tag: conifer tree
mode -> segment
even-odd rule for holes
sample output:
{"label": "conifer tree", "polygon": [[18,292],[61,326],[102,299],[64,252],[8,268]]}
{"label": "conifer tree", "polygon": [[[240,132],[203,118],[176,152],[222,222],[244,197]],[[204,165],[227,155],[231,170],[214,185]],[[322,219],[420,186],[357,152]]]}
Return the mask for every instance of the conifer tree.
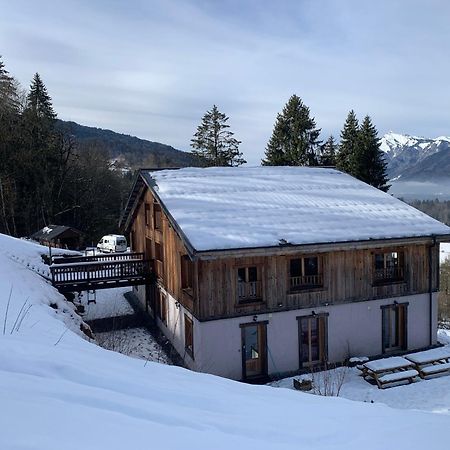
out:
{"label": "conifer tree", "polygon": [[26,112],[39,119],[45,119],[51,122],[55,120],[57,116],[53,108],[51,98],[48,93],[47,89],[38,73],[37,72],[34,76],[30,86],[30,90],[27,96],[26,107]]}
{"label": "conifer tree", "polygon": [[315,118],[310,117],[310,110],[302,101],[298,96],[294,94],[290,98],[281,112],[277,116],[272,135],[266,147],[265,154],[265,159],[262,160],[262,164],[275,166],[284,165],[294,166],[317,165],[318,161],[316,153],[320,142],[318,138],[321,130],[316,128]]}
{"label": "conifer tree", "polygon": [[16,113],[18,110],[18,95],[14,80],[14,78],[10,76],[0,56],[0,116],[9,113]]}
{"label": "conifer tree", "polygon": [[387,164],[384,158],[384,155],[380,148],[380,141],[378,137],[378,133],[369,116],[365,116],[359,130],[356,150],[353,159],[353,170],[352,175],[365,182],[377,188],[386,192],[390,187],[387,183],[388,179],[386,172],[386,168]]}
{"label": "conifer tree", "polygon": [[355,153],[358,140],[359,131],[359,125],[354,111],[352,109],[348,114],[347,118],[342,131],[341,132],[341,141],[339,147],[339,151],[336,157],[336,165],[339,170],[352,174],[353,170],[353,157]]}
{"label": "conifer tree", "polygon": [[331,134],[326,142],[321,146],[320,151],[320,156],[319,160],[321,166],[336,166],[336,155],[338,147],[334,138]]}
{"label": "conifer tree", "polygon": [[234,133],[229,130],[230,126],[228,124],[229,117],[219,111],[216,105],[213,105],[212,109],[206,112],[191,142],[192,152],[198,159],[200,164],[204,166],[238,166],[245,163],[243,156],[239,149],[241,142],[234,138]]}

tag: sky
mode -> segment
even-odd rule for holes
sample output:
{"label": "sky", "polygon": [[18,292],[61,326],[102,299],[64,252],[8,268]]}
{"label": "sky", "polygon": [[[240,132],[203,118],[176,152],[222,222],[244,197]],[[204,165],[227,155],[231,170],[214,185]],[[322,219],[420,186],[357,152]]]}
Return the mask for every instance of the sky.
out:
{"label": "sky", "polygon": [[338,136],[349,110],[354,109],[358,117],[371,116],[381,135],[389,131],[429,137],[450,135],[450,60],[447,55],[450,44],[450,1],[382,0],[375,1],[347,0],[286,1],[252,0],[190,1],[112,0],[46,1],[0,0],[0,52],[7,69],[27,88],[34,72],[39,72],[46,84],[59,118],[128,134],[171,145],[182,150],[190,151],[190,141],[205,112],[215,104],[228,116],[231,129],[242,143],[240,149],[250,164],[259,164],[277,116],[292,94],[297,94],[310,109],[324,140],[331,134]]}

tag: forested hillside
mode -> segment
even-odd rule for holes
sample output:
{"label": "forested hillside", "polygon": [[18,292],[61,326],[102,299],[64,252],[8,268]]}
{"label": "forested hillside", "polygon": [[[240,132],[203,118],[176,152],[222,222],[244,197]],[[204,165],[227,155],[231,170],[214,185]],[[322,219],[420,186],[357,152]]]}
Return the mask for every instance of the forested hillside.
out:
{"label": "forested hillside", "polygon": [[450,226],[450,201],[430,200],[415,200],[408,203],[432,217]]}
{"label": "forested hillside", "polygon": [[74,122],[58,120],[56,124],[56,128],[65,135],[73,136],[76,140],[80,150],[88,149],[93,146],[102,147],[108,152],[111,158],[115,158],[122,157],[127,165],[134,169],[141,167],[184,167],[194,165],[194,157],[189,153],[180,151],[171,146],[155,142],[145,140],[132,136],[118,133],[108,130],[80,125]]}

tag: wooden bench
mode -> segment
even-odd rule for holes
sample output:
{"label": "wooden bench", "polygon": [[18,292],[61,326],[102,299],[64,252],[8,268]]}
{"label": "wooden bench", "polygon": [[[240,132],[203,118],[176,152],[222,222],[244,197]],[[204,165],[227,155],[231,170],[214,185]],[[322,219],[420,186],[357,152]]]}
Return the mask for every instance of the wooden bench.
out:
{"label": "wooden bench", "polygon": [[379,389],[382,389],[392,384],[404,381],[408,381],[408,383],[412,383],[419,374],[412,362],[402,357],[391,357],[364,363],[361,367],[362,375],[366,381],[370,378],[375,381]]}
{"label": "wooden bench", "polygon": [[413,363],[421,378],[424,379],[429,376],[443,373],[450,372],[450,349],[446,348],[438,348],[407,355],[405,358]]}

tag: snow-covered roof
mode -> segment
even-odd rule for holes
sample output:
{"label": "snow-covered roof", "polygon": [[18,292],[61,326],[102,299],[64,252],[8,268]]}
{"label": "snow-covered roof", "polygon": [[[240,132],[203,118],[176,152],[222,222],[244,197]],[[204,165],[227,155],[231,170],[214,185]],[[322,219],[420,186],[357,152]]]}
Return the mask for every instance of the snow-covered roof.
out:
{"label": "snow-covered roof", "polygon": [[198,251],[276,246],[285,243],[296,245],[380,239],[414,237],[434,235],[450,235],[450,228],[403,202],[348,175],[334,169],[302,167],[241,167],[237,168],[190,168],[145,172],[143,174],[194,249]]}

